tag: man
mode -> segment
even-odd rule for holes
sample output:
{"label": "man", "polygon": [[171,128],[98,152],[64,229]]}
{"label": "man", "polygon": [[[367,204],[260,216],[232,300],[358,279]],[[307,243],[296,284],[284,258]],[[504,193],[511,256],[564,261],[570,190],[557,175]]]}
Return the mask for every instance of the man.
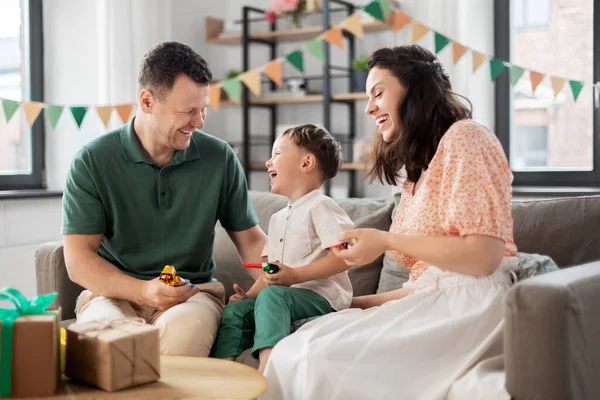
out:
{"label": "man", "polygon": [[[189,47],[181,43],[167,42],[155,46],[143,57],[139,74],[139,108],[130,123],[95,140],[82,148],[74,158],[67,178],[63,201],[63,227],[65,260],[70,279],[87,289],[78,298],[76,309],[78,321],[140,317],[160,328],[161,353],[208,356],[217,331],[225,300],[224,286],[213,279],[215,264],[212,256],[215,222],[219,221],[231,237],[243,262],[260,262],[266,236],[258,226],[258,220],[249,198],[244,173],[232,149],[223,141],[201,132],[207,114],[209,85],[213,77],[206,61]],[[174,265],[178,274],[196,286],[170,287],[157,278],[165,265]]]}

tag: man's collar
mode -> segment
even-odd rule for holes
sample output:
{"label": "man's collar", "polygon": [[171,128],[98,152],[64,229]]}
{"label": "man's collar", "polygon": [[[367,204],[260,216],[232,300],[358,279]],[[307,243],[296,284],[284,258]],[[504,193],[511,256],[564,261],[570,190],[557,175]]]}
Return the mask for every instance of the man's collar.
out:
{"label": "man's collar", "polygon": [[[124,158],[130,162],[137,163],[144,162],[148,164],[154,165],[154,162],[144,155],[142,148],[134,128],[135,116],[128,124],[124,125],[121,129],[120,135]],[[167,166],[177,165],[182,163],[200,158],[200,154],[199,137],[198,132],[194,131],[188,148],[182,151],[176,151],[171,160]]]}

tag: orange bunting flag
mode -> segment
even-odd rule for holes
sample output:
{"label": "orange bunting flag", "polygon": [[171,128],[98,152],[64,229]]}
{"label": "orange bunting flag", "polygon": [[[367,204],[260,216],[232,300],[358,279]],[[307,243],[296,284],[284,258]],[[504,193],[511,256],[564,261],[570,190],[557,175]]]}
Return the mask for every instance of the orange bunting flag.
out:
{"label": "orange bunting flag", "polygon": [[428,27],[421,23],[417,21],[413,20],[412,23],[412,38],[411,43],[414,44],[420,40],[422,38],[428,33],[430,29]]}
{"label": "orange bunting flag", "polygon": [[117,105],[115,108],[123,123],[125,123],[129,121],[133,108],[133,104],[124,104],[120,105]]}
{"label": "orange bunting flag", "polygon": [[108,128],[108,125],[112,114],[113,108],[112,106],[96,106],[96,111],[104,125],[105,128]]}
{"label": "orange bunting flag", "polygon": [[456,42],[453,42],[453,63],[456,64],[462,57],[465,53],[466,53],[467,49],[466,47]]}
{"label": "orange bunting flag", "polygon": [[355,12],[350,16],[345,19],[342,23],[343,28],[357,37],[364,37],[364,32],[359,13]]}
{"label": "orange bunting flag", "polygon": [[323,39],[329,43],[336,46],[341,49],[343,50],[344,46],[343,45],[343,33],[341,29],[337,27],[333,27],[323,33]]}
{"label": "orange bunting flag", "polygon": [[28,121],[29,127],[33,127],[32,126],[39,115],[43,107],[43,103],[32,101],[33,102],[28,102],[23,104],[23,109],[25,113],[27,121]]}
{"label": "orange bunting flag", "polygon": [[479,67],[484,63],[486,59],[486,55],[473,50],[472,49],[473,68],[473,72],[476,72]]}
{"label": "orange bunting flag", "polygon": [[220,107],[221,99],[221,88],[220,84],[216,83],[215,84],[211,84],[209,87],[209,103],[211,108],[217,111]]}
{"label": "orange bunting flag", "polygon": [[536,89],[543,79],[544,78],[544,74],[534,71],[530,71],[530,77],[532,90],[533,94],[536,90]]}
{"label": "orange bunting flag", "polygon": [[555,99],[562,90],[565,82],[566,81],[562,78],[551,76],[551,84],[553,89],[554,95]]}
{"label": "orange bunting flag", "polygon": [[411,22],[411,17],[399,10],[395,10],[394,12],[392,30],[393,28],[393,32],[397,32],[401,30],[407,25]]}
{"label": "orange bunting flag", "polygon": [[283,84],[282,75],[282,71],[283,67],[281,59],[276,59],[263,66],[263,72],[275,83],[281,88]]}
{"label": "orange bunting flag", "polygon": [[240,79],[244,84],[254,95],[259,96],[261,95],[261,81],[260,70],[254,69],[241,74],[239,76]]}

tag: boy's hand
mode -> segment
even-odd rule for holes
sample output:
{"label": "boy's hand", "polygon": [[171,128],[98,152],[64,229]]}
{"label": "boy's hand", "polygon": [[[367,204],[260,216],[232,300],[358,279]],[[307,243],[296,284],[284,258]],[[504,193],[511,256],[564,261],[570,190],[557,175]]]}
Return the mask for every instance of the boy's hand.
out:
{"label": "boy's hand", "polygon": [[229,303],[232,303],[238,301],[243,300],[247,298],[247,294],[246,293],[238,284],[233,284],[233,288],[236,293],[229,297]]}
{"label": "boy's hand", "polygon": [[273,274],[271,274],[266,272],[262,275],[266,286],[276,285],[281,286],[291,286],[297,283],[297,278],[296,273],[293,268],[291,268],[282,264],[270,262],[279,267],[279,271]]}

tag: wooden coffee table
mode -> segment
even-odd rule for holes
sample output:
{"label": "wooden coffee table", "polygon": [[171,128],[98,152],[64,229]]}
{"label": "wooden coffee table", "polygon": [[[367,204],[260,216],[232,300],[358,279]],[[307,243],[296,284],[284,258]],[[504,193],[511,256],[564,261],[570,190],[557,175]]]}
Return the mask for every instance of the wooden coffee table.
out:
{"label": "wooden coffee table", "polygon": [[161,379],[157,382],[126,389],[116,392],[108,392],[82,384],[67,380],[61,385],[53,399],[67,399],[80,397],[91,398],[141,398],[145,399],[158,398],[228,399],[254,399],[260,396],[266,388],[266,378],[256,370],[248,366],[235,362],[211,358],[162,355],[161,360]]}

